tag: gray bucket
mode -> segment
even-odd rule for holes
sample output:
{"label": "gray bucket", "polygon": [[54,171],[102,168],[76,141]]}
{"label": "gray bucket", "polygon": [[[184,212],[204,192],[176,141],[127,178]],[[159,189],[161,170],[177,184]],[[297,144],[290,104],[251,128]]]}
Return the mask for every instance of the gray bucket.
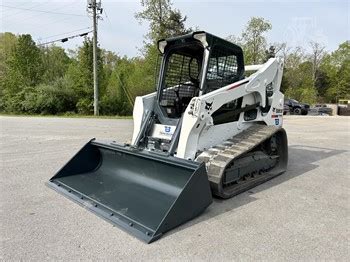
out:
{"label": "gray bucket", "polygon": [[195,217],[205,210],[212,203],[212,198],[206,171],[204,164],[194,162],[145,151],[140,151],[126,146],[122,146],[112,143],[104,143],[93,140],[88,143],[49,181],[48,185],[92,211],[140,239],[148,243],[157,239],[165,232]]}

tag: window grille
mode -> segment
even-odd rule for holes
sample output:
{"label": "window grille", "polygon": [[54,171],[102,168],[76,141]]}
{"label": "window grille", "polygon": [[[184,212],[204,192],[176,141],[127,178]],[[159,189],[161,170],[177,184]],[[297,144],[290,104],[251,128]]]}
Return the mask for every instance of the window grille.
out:
{"label": "window grille", "polygon": [[232,54],[232,50],[215,47],[212,50],[209,60],[208,66],[207,77],[206,76],[207,82],[207,88],[208,88],[207,92],[209,92],[234,82],[237,81],[237,59],[236,55]]}
{"label": "window grille", "polygon": [[165,79],[163,89],[162,88],[161,104],[165,105],[167,103],[172,103],[177,97],[176,92],[178,92],[179,98],[188,97],[193,97],[195,93],[197,86],[196,81],[198,81],[199,71],[200,70],[197,59],[193,58],[192,61],[190,56],[183,55],[181,54],[173,53],[168,59],[167,67],[165,71]]}

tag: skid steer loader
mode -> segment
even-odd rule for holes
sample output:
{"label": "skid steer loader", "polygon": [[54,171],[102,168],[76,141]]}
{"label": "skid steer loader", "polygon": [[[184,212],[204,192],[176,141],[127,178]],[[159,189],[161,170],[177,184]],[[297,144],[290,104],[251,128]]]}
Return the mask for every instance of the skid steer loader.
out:
{"label": "skid steer loader", "polygon": [[[104,142],[91,139],[48,183],[51,187],[128,232],[148,243],[152,242],[169,230],[195,217],[205,210],[212,202],[212,195],[222,198],[229,198],[270,179],[286,170],[288,154],[286,133],[282,127],[282,121],[284,97],[280,90],[284,62],[278,58],[270,58],[265,64],[245,67],[242,49],[237,45],[205,32],[201,31],[182,36],[161,40],[157,43],[161,58],[156,92],[136,98],[133,112],[134,130],[131,144],[120,145],[113,142]],[[245,77],[245,71],[253,71],[249,77]]]}

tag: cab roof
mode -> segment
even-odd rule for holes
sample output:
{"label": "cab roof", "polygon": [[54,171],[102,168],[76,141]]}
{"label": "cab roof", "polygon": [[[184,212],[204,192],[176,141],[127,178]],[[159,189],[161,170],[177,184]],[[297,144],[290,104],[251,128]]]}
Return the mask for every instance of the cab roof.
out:
{"label": "cab roof", "polygon": [[243,53],[242,48],[239,46],[229,41],[223,39],[212,34],[208,33],[204,31],[198,31],[183,35],[159,40],[157,44],[158,44],[158,50],[162,53],[171,46],[172,46],[183,43],[194,42],[200,42],[202,43],[204,47],[211,47],[217,45],[223,48],[226,48],[232,50],[235,54],[239,54],[242,55]]}

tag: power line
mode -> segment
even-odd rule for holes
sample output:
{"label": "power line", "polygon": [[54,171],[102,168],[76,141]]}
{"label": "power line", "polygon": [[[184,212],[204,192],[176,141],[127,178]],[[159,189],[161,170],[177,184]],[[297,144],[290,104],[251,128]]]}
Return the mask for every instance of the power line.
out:
{"label": "power line", "polygon": [[116,74],[119,81],[120,85],[122,88],[124,92],[125,93],[128,100],[128,101],[133,108],[134,104],[132,97],[130,93],[126,88],[121,80],[119,75],[117,74]]}
{"label": "power line", "polygon": [[69,34],[80,31],[84,30],[91,29],[91,27],[86,27],[84,28],[83,28],[72,31],[67,32],[54,35],[49,36],[44,38],[41,38],[41,40],[48,39],[50,38],[59,36]]}
{"label": "power line", "polygon": [[78,37],[82,37],[87,35],[92,32],[94,31],[89,31],[87,32],[71,36],[58,39],[43,43],[38,44],[37,46],[42,46],[50,44],[57,42],[62,42],[62,43],[66,42],[70,39],[72,39]]}
{"label": "power line", "polygon": [[[81,19],[90,18],[87,16],[64,16],[64,18],[55,19],[51,22],[47,23],[45,23],[43,27],[42,20],[37,15],[37,13],[34,14],[34,16],[32,12],[32,15],[19,18],[16,17],[18,16],[14,16],[14,20],[15,19],[19,19],[26,24],[27,24],[27,21],[30,20],[35,19],[35,22],[37,22],[41,24],[40,26],[40,30],[42,30],[48,28],[50,25],[58,23],[62,23],[64,21],[71,20],[77,18]],[[53,9],[50,9],[50,12],[57,11],[72,5],[76,4],[79,0],[75,0],[75,1],[70,2]],[[45,4],[50,1],[45,1],[47,2],[42,3],[40,4]],[[13,16],[10,16],[10,15],[6,17],[12,18]],[[6,25],[11,27],[11,23],[8,25]],[[38,40],[42,40],[40,37]],[[33,6],[30,8],[34,8],[34,6]]]}
{"label": "power line", "polygon": [[0,5],[2,7],[14,9],[29,11],[34,12],[46,13],[60,15],[64,15],[77,16],[81,16],[85,17],[85,15],[75,14],[69,13],[71,14],[67,13],[53,12],[51,11],[39,10],[27,8],[23,8],[11,6],[4,5]]}
{"label": "power line", "polygon": [[[8,14],[2,17],[4,18],[1,19],[5,19],[12,16],[19,14],[24,11],[28,11],[33,9],[39,6],[45,5],[45,4],[49,2],[50,1],[45,1],[47,2],[31,5],[33,6],[29,6],[26,8],[30,10],[22,10],[16,11],[13,13]],[[33,4],[32,2],[34,1],[32,0],[29,4]],[[10,10],[9,10],[10,12],[12,11]]]}
{"label": "power line", "polygon": [[[83,16],[85,17],[68,17],[57,19],[49,23],[45,23],[44,26],[42,26],[43,24],[40,25],[40,29],[42,32],[42,30],[50,27],[51,28],[50,24],[51,25],[53,24],[62,23],[64,21],[70,20],[78,18],[80,19],[84,18],[88,19],[89,17],[87,16]],[[7,28],[9,27],[11,28],[12,24],[11,24],[7,26]],[[13,30],[14,30],[16,29],[11,29]],[[39,20],[38,22],[40,22]],[[36,29],[35,31],[37,31]]]}
{"label": "power line", "polygon": [[[126,88],[121,80],[119,75],[117,73],[117,77],[120,84],[127,98],[127,99],[131,106],[134,106],[134,103],[131,95],[128,89]],[[107,13],[106,9],[103,9],[104,13],[105,16],[108,21],[110,26],[112,26],[112,24]]]}
{"label": "power line", "polygon": [[[51,25],[64,22],[65,21],[74,19],[74,17],[67,17],[62,19],[58,19],[46,24],[45,25],[44,27],[40,27],[41,31],[43,29],[50,28],[48,27],[53,28],[49,25]],[[84,18],[88,19],[88,18],[86,15]],[[83,17],[78,17],[81,18]]]}
{"label": "power line", "polygon": [[[22,15],[20,18],[20,19],[23,23],[24,21],[27,22],[28,20],[32,20],[34,18],[38,18],[37,13],[34,14],[30,12],[28,12],[28,13],[32,14],[28,16],[28,15],[23,17]],[[75,1],[63,5],[53,9],[49,8],[51,9],[49,11],[51,12],[59,10],[66,8],[68,7],[66,6],[70,6],[77,3],[76,2],[80,0],[75,0]],[[18,19],[16,15],[7,15],[5,18],[12,18],[13,16],[16,18],[14,19]],[[73,16],[66,18],[65,19],[65,20],[74,18],[78,16]],[[49,0],[47,1],[40,4],[43,5],[44,5],[51,1]],[[37,21],[40,23],[41,23],[40,17]],[[32,9],[37,6],[32,6],[31,9]],[[82,17],[77,17],[79,18],[81,18]],[[45,9],[44,11],[46,11]],[[19,12],[21,12],[20,10]],[[47,25],[46,23],[45,25]]]}
{"label": "power line", "polygon": [[[22,12],[24,10],[15,11],[17,10],[9,10],[10,15],[8,13],[5,17],[3,14],[2,19],[8,18],[7,17],[11,15],[15,15]],[[29,4],[30,5],[26,7],[30,9],[37,7],[36,6],[41,5],[39,4],[31,3],[35,0],[31,0],[30,2],[26,2],[25,4]],[[21,6],[23,6],[22,4]]]}
{"label": "power line", "polygon": [[112,24],[109,18],[106,10],[104,8],[104,13],[110,25],[112,25]]}

